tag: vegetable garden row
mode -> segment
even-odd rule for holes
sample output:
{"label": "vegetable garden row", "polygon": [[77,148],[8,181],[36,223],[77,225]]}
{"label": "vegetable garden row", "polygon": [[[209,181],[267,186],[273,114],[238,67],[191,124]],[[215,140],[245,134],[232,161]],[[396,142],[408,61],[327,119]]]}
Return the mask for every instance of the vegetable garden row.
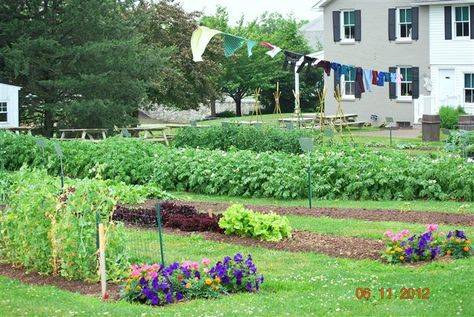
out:
{"label": "vegetable garden row", "polygon": [[[69,177],[80,178],[100,176],[104,178],[132,184],[155,184],[166,190],[179,190],[210,194],[251,197],[295,198],[307,196],[306,158],[301,155],[279,152],[256,153],[248,150],[234,151],[207,150],[186,148],[171,148],[138,140],[112,138],[100,143],[73,141],[60,143],[64,153],[65,172]],[[312,152],[313,197],[325,199],[360,199],[383,200],[401,199],[405,200],[422,199],[474,201],[474,166],[456,154],[435,158],[422,156],[412,157],[398,153],[380,152],[352,146],[320,147]],[[59,161],[54,151],[53,142],[46,140],[44,149],[37,146],[37,140],[30,136],[19,136],[8,133],[0,133],[0,165],[9,170],[16,170],[25,164],[32,167],[45,167],[52,176],[60,172]]]}

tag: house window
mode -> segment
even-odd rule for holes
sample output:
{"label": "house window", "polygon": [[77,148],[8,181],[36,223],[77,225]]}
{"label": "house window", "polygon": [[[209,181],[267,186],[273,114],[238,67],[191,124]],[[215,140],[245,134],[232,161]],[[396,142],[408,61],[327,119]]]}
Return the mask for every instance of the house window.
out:
{"label": "house window", "polygon": [[398,17],[397,38],[400,39],[411,39],[412,27],[412,9],[410,8],[401,8],[399,9],[398,10]]}
{"label": "house window", "polygon": [[463,6],[461,7],[456,7],[454,8],[455,12],[455,18],[454,22],[455,26],[456,37],[468,37],[469,35],[470,21],[469,10],[469,6]]}
{"label": "house window", "polygon": [[465,82],[464,86],[465,94],[465,103],[474,103],[474,74],[465,74]]}
{"label": "house window", "polygon": [[398,98],[403,99],[411,99],[413,94],[412,88],[413,86],[413,76],[411,67],[399,67],[397,71],[401,76],[401,80],[400,84],[397,84]]}
{"label": "house window", "polygon": [[342,20],[341,27],[342,25],[341,36],[342,40],[355,40],[355,13],[352,9],[351,11],[342,11]]}
{"label": "house window", "polygon": [[343,89],[342,93],[343,97],[355,98],[355,70],[351,70],[346,74],[341,76],[341,80]]}
{"label": "house window", "polygon": [[0,102],[0,123],[3,123],[8,121],[7,110],[7,102]]}

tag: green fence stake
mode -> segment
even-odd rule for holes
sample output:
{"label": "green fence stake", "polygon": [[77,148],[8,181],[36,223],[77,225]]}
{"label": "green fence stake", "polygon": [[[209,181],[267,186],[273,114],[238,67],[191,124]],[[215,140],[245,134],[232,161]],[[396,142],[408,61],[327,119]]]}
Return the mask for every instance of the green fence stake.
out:
{"label": "green fence stake", "polygon": [[309,207],[311,210],[312,206],[312,192],[311,175],[311,165],[310,156],[310,152],[308,152],[308,184],[309,196],[308,194],[309,200]]}
{"label": "green fence stake", "polygon": [[165,266],[163,247],[163,244],[162,239],[163,241],[162,234],[161,213],[161,208],[160,203],[157,203],[155,207],[156,209],[156,214],[158,227],[159,239],[160,246],[161,262],[163,269]]}
{"label": "green fence stake", "polygon": [[311,165],[310,156],[311,152],[314,148],[314,140],[311,138],[300,138],[299,141],[301,147],[303,151],[307,153],[308,157],[308,192],[309,208],[312,208],[312,194],[311,173]]}

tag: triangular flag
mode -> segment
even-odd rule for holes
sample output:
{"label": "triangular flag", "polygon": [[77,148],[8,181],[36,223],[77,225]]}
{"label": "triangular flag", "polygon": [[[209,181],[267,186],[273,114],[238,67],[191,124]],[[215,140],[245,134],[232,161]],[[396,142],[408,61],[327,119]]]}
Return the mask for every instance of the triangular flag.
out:
{"label": "triangular flag", "polygon": [[252,56],[252,50],[255,45],[257,45],[257,42],[251,40],[247,40],[247,45],[248,55],[249,57]]}
{"label": "triangular flag", "polygon": [[259,45],[263,46],[269,49],[269,51],[265,53],[273,58],[274,58],[276,54],[278,54],[282,49],[267,42],[260,42]]}
{"label": "triangular flag", "polygon": [[222,32],[217,30],[211,29],[207,27],[203,26],[199,26],[193,33],[191,39],[191,48],[193,56],[193,61],[197,62],[202,61],[202,56],[209,42],[213,36]]}
{"label": "triangular flag", "polygon": [[237,50],[241,47],[246,40],[246,39],[229,34],[225,33],[224,34],[224,53],[226,57],[232,56],[235,52]]}

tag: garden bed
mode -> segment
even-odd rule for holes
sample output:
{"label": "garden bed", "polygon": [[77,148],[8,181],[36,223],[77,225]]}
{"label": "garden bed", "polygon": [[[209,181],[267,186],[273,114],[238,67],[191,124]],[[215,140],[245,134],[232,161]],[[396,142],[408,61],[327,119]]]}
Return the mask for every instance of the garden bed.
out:
{"label": "garden bed", "polygon": [[[36,285],[51,285],[68,291],[97,297],[101,297],[101,287],[100,283],[89,283],[84,281],[68,280],[59,276],[43,275],[33,272],[27,273],[24,268],[14,267],[8,264],[0,264],[0,276],[2,276],[21,281],[22,283]],[[116,284],[107,283],[107,289],[110,299],[118,299],[120,286]]]}
{"label": "garden bed", "polygon": [[[312,217],[329,217],[339,219],[355,219],[373,221],[390,221],[416,223],[424,224],[429,223],[441,223],[451,225],[474,226],[474,214],[458,214],[435,212],[405,211],[377,209],[379,210],[353,209],[325,208],[290,207],[270,206],[266,206],[250,205],[246,204],[246,207],[259,212],[268,212],[272,211],[278,214],[285,215],[314,216]],[[175,203],[192,205],[202,212],[221,212],[229,207],[232,204],[222,203],[216,203],[181,201]],[[138,206],[152,209],[156,205],[156,200],[150,200]]]}

